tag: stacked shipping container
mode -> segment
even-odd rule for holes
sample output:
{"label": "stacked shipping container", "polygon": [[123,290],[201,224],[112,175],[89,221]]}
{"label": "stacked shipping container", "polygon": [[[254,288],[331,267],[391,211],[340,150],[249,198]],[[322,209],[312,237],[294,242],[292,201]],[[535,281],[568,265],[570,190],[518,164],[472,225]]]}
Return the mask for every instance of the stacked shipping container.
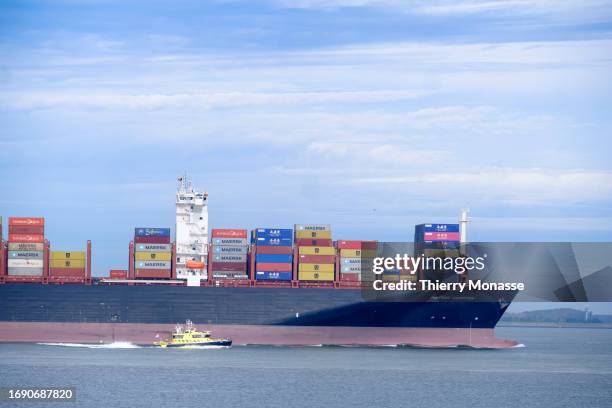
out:
{"label": "stacked shipping container", "polygon": [[421,224],[415,226],[415,251],[426,256],[434,251],[445,250],[453,250],[458,252],[460,240],[459,224]]}
{"label": "stacked shipping container", "polygon": [[331,226],[328,224],[311,224],[309,225],[295,225],[295,242],[298,249],[298,279],[301,281],[334,281],[335,269],[335,249],[332,245],[332,239]]}
{"label": "stacked shipping container", "polygon": [[23,218],[19,217],[9,217],[8,252],[7,276],[27,276],[42,277],[44,274],[44,218],[32,217]]}
{"label": "stacked shipping container", "polygon": [[[438,257],[442,258],[449,257],[459,257],[460,233],[460,229],[459,224],[421,224],[415,226],[415,256],[423,255],[426,257]],[[425,268],[421,272],[421,278],[436,279],[444,279],[448,273]]]}
{"label": "stacked shipping container", "polygon": [[377,241],[343,240],[337,241],[337,247],[339,251],[340,261],[340,281],[351,282],[358,282],[363,279],[362,274],[368,267],[371,271],[372,264],[372,260],[376,255],[377,245]]}
{"label": "stacked shipping container", "polygon": [[85,265],[86,257],[84,251],[52,251],[50,255],[50,277],[69,277],[86,278],[86,263]]}
{"label": "stacked shipping container", "polygon": [[251,231],[251,242],[253,250],[255,254],[255,280],[262,280],[287,281],[292,281],[293,257],[293,250],[292,246],[293,240],[293,230],[289,229],[267,228],[259,228]]}
{"label": "stacked shipping container", "polygon": [[172,246],[170,240],[170,228],[135,228],[134,249],[135,278],[156,279],[167,279],[171,278],[172,252]]}
{"label": "stacked shipping container", "polygon": [[109,273],[109,278],[114,279],[127,279],[128,277],[128,270],[110,270]]}
{"label": "stacked shipping container", "polygon": [[247,270],[247,258],[248,250],[247,229],[212,229],[212,255],[211,270],[213,279],[248,279]]}

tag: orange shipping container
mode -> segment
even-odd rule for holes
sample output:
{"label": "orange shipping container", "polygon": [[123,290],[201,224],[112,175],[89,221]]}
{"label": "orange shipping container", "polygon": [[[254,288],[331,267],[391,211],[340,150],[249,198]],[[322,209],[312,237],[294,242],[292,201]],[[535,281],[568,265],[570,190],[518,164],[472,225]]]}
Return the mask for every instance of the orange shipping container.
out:
{"label": "orange shipping container", "polygon": [[247,230],[245,229],[212,229],[212,234],[211,234],[213,238],[247,238]]}
{"label": "orange shipping container", "polygon": [[9,242],[28,243],[37,243],[44,242],[44,236],[39,234],[10,234],[9,232]]}
{"label": "orange shipping container", "polygon": [[128,271],[126,270],[110,270],[109,277],[115,279],[126,279],[128,274]]}
{"label": "orange shipping container", "polygon": [[35,225],[44,226],[44,218],[40,217],[9,217],[9,226],[26,225]]}

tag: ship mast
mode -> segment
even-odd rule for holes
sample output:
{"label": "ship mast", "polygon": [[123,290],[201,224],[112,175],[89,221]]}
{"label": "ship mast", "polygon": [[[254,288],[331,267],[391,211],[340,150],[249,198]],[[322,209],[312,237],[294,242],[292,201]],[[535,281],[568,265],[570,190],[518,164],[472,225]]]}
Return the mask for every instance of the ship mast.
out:
{"label": "ship mast", "polygon": [[461,244],[463,244],[467,243],[467,228],[469,220],[468,215],[470,211],[469,209],[463,209],[459,220],[460,228],[460,240]]}
{"label": "ship mast", "polygon": [[470,210],[468,209],[463,209],[460,216],[459,220],[460,232],[460,253],[465,256],[466,255],[467,235],[467,229],[469,221],[468,215]]}

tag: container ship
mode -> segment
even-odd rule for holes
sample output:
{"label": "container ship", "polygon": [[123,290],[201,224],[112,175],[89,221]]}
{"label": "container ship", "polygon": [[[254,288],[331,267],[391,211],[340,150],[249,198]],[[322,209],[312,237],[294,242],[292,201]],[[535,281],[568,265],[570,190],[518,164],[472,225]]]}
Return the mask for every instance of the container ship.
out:
{"label": "container ship", "polygon": [[[208,234],[208,194],[196,191],[187,177],[179,177],[176,198],[176,240],[172,241],[170,228],[136,227],[133,240],[128,245],[128,269],[110,270],[107,277],[91,276],[92,245],[90,240],[82,251],[54,250],[44,233],[45,219],[8,217],[8,241],[0,240],[0,342],[54,342],[107,343],[125,341],[140,344],[153,344],[174,328],[175,324],[189,320],[221,337],[232,339],[235,345],[311,346],[315,345],[448,347],[507,348],[515,346],[516,342],[495,337],[494,328],[514,297],[514,292],[499,292],[494,300],[472,293],[469,302],[454,293],[436,294],[419,293],[417,299],[403,301],[393,294],[384,299],[367,299],[361,290],[366,284],[365,261],[374,256],[379,245],[377,241],[334,240],[329,224],[303,224],[288,228],[257,228],[248,233],[247,229],[212,229]],[[466,241],[467,215],[464,211],[458,224],[423,224],[415,227],[415,249],[424,254],[445,251],[446,256],[460,256],[460,244]],[[430,271],[391,270],[382,275],[383,281],[422,280]]]}

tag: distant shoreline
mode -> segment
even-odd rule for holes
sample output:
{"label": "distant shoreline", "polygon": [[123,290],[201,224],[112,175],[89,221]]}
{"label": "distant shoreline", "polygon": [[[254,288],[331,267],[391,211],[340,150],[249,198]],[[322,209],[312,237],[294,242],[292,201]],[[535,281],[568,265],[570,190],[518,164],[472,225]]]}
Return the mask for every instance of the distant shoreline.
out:
{"label": "distant shoreline", "polygon": [[587,328],[608,329],[612,329],[612,324],[604,323],[564,323],[542,322],[518,322],[500,321],[496,327],[525,327],[548,328]]}

